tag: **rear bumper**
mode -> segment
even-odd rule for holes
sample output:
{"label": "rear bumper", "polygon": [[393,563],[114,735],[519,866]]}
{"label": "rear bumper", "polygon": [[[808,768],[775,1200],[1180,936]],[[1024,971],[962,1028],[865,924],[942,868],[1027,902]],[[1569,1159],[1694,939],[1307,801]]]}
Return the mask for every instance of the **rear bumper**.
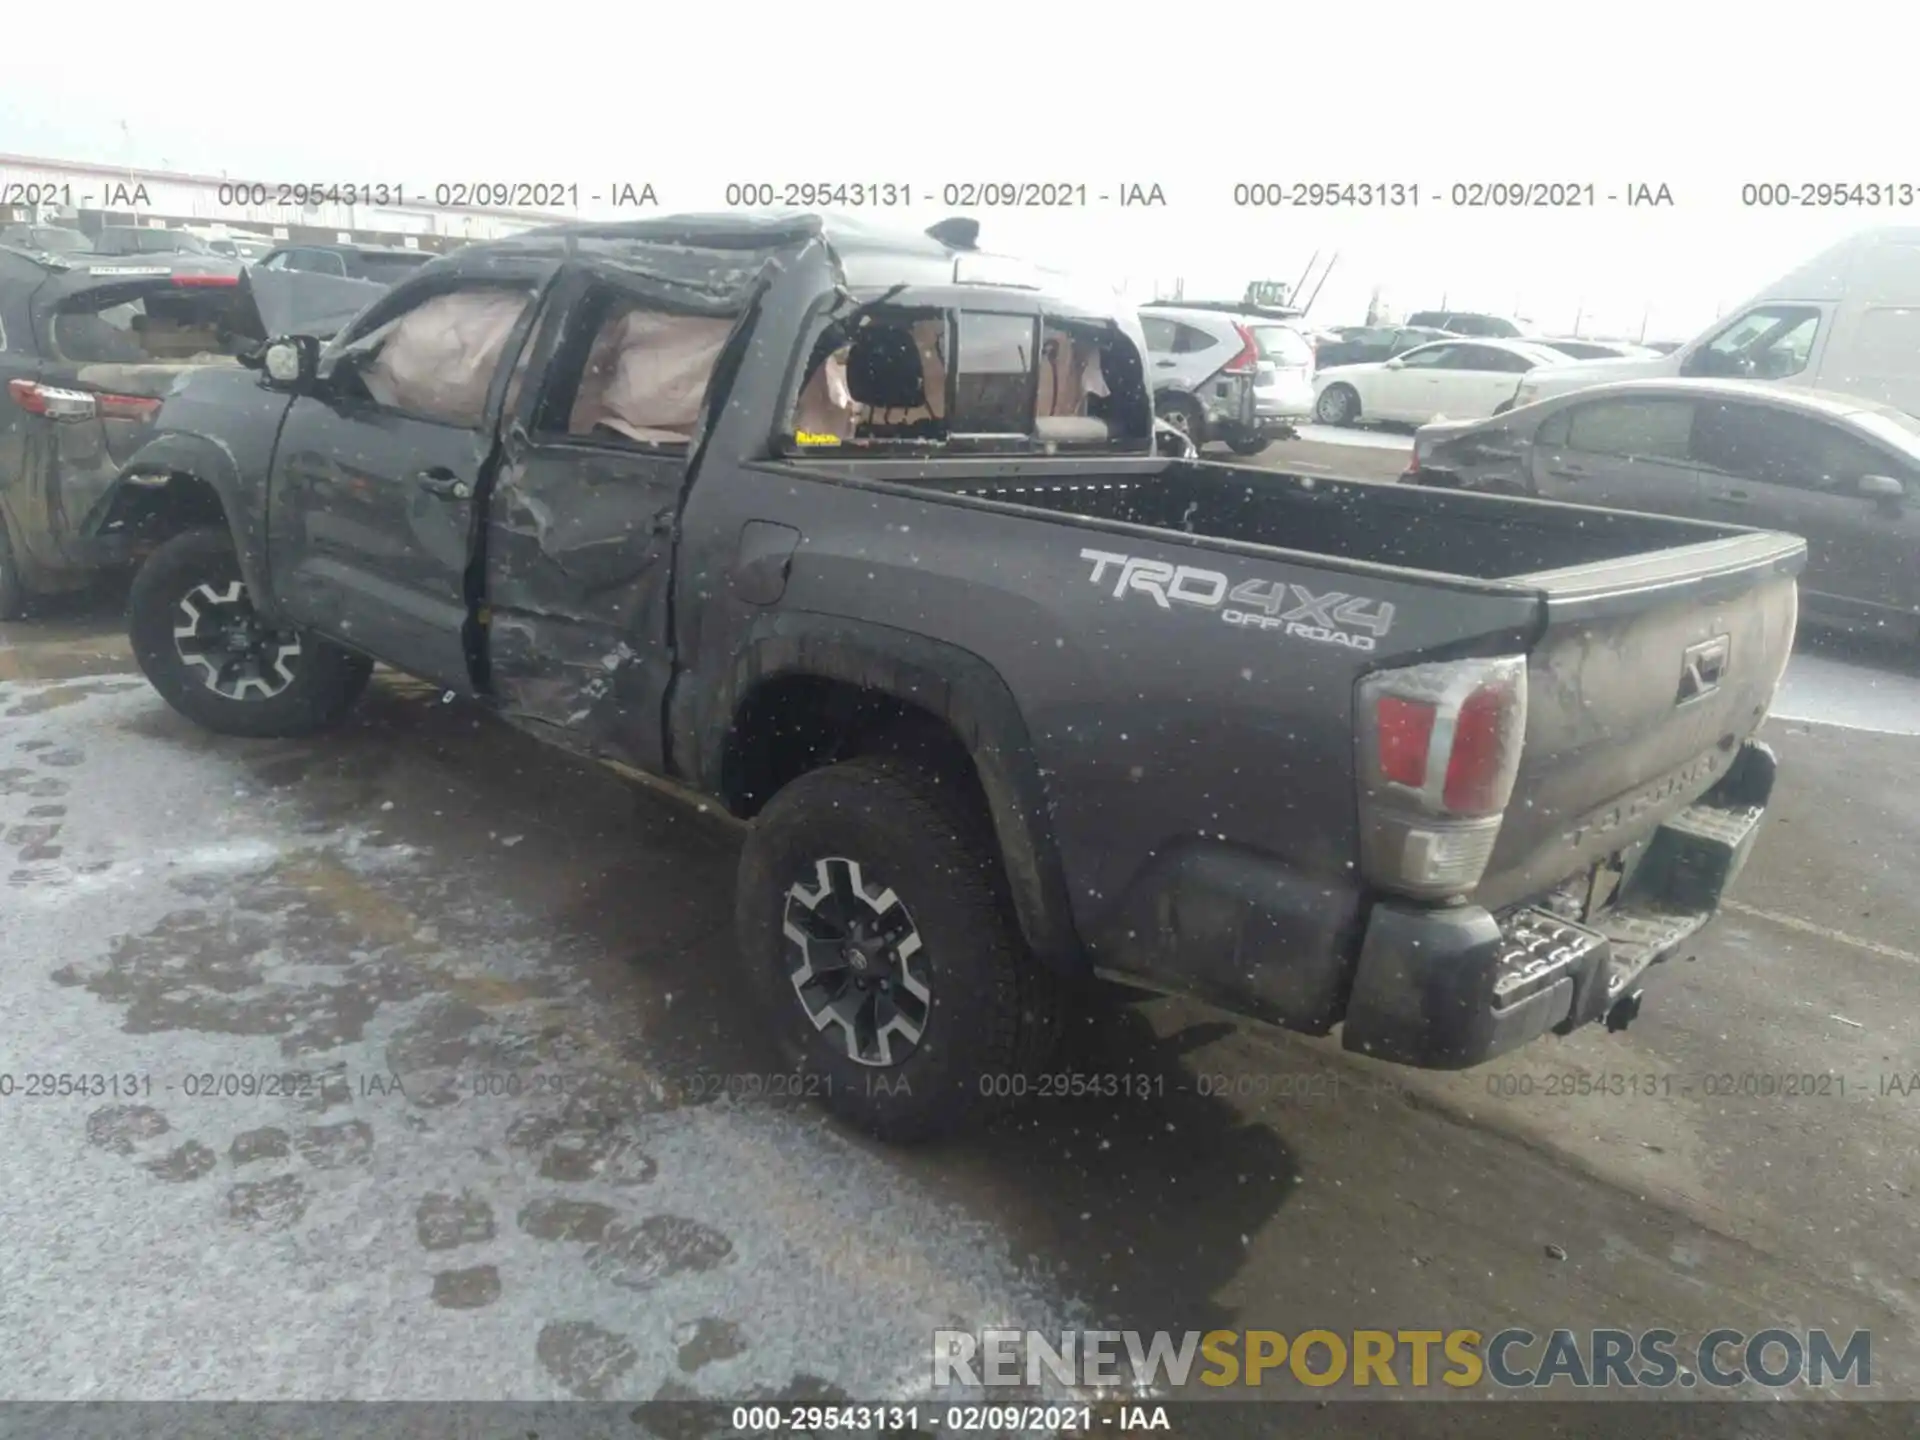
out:
{"label": "rear bumper", "polygon": [[1582,922],[1530,905],[1495,915],[1475,906],[1428,910],[1409,904],[1377,903],[1370,909],[1341,1036],[1346,1049],[1418,1068],[1465,1069],[1517,1048],[1550,1031],[1561,1033],[1606,1017],[1651,966],[1676,952],[1709,921],[1752,849],[1771,793],[1776,761],[1767,746],[1749,740],[1712,792],[1659,827],[1613,901]]}
{"label": "rear bumper", "polygon": [[1250,380],[1244,376],[1220,375],[1210,380],[1200,388],[1197,396],[1205,413],[1210,429],[1225,430],[1252,428],[1256,420],[1254,393]]}

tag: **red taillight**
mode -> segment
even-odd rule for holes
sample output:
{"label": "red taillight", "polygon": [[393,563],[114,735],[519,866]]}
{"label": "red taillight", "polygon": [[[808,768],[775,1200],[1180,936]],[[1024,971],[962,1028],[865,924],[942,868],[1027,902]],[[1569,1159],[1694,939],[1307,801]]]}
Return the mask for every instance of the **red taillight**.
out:
{"label": "red taillight", "polygon": [[1430,744],[1437,711],[1432,704],[1384,694],[1377,700],[1378,756],[1381,778],[1413,789],[1423,788],[1426,782]]}
{"label": "red taillight", "polygon": [[9,381],[9,394],[17,405],[28,413],[54,420],[75,420],[92,418],[97,412],[95,397],[91,392],[72,388],[49,386],[25,378]]}
{"label": "red taillight", "polygon": [[31,414],[42,415],[47,413],[46,401],[40,392],[41,388],[35,382],[25,379],[15,379],[10,381],[8,387],[10,396],[19,407]]}
{"label": "red taillight", "polygon": [[199,288],[206,287],[224,287],[237,286],[239,282],[239,275],[207,274],[176,274],[171,277],[171,282],[174,286]]}
{"label": "red taillight", "polygon": [[1471,893],[1486,871],[1518,778],[1527,717],[1527,663],[1524,655],[1431,663],[1375,672],[1362,679],[1357,696],[1360,733],[1361,870],[1370,882],[1395,893],[1425,899],[1457,898]]}
{"label": "red taillight", "polygon": [[140,423],[150,423],[161,409],[162,403],[159,399],[100,393],[95,396],[98,415],[103,419],[128,420]]}
{"label": "red taillight", "polygon": [[1232,326],[1242,342],[1242,348],[1238,355],[1222,369],[1228,373],[1240,373],[1254,370],[1259,364],[1261,357],[1256,341],[1248,329],[1236,323]]}
{"label": "red taillight", "polygon": [[151,423],[163,404],[159,399],[90,391],[74,388],[47,386],[28,379],[16,379],[9,382],[9,393],[14,402],[27,413],[55,420],[74,421],[98,418]]}
{"label": "red taillight", "polygon": [[1504,804],[1503,788],[1505,751],[1510,741],[1505,732],[1507,711],[1513,696],[1512,688],[1487,686],[1473,692],[1462,703],[1455,722],[1443,791],[1444,808],[1456,814],[1480,815],[1499,810]]}

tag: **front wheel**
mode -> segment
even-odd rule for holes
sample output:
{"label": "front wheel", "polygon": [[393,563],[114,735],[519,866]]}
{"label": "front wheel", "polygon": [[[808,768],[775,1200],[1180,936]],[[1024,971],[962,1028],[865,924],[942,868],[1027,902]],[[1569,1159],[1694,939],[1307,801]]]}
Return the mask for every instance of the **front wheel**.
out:
{"label": "front wheel", "polygon": [[371,661],[294,629],[270,624],[255,611],[227,533],[206,528],[177,535],[157,548],[139,570],[129,594],[129,634],[135,660],[157,692],[176,710],[216,733],[257,738],[288,737],[312,733],[338,723],[369,682]]}
{"label": "front wheel", "polygon": [[838,1116],[882,1139],[905,1144],[952,1132],[1016,1099],[1048,1058],[1058,1037],[1063,990],[1024,946],[988,820],[967,785],[895,758],[861,758],[806,773],[779,791],[757,819],[742,851],[736,895],[736,928],[747,991],[767,1023],[795,1091],[818,1098]]}

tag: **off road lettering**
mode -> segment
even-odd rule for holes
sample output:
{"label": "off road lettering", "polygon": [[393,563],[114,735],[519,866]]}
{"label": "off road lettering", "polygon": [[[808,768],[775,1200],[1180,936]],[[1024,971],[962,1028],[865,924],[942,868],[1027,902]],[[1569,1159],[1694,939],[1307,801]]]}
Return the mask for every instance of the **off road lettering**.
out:
{"label": "off road lettering", "polygon": [[1164,610],[1177,603],[1218,611],[1223,622],[1238,628],[1281,631],[1292,637],[1369,652],[1391,628],[1394,605],[1337,591],[1318,594],[1297,583],[1252,579],[1235,584],[1222,572],[1089,549],[1080,551],[1081,559],[1093,562],[1090,580],[1094,584],[1111,583],[1113,599],[1124,599],[1131,590],[1145,594]]}

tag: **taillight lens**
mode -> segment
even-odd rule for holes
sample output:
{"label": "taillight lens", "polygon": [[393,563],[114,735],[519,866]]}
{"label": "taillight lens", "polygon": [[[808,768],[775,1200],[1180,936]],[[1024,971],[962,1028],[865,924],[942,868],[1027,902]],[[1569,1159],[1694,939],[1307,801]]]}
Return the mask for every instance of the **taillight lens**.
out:
{"label": "taillight lens", "polygon": [[1361,681],[1359,695],[1363,871],[1381,888],[1421,898],[1453,898],[1470,892],[1484,872],[1518,773],[1528,707],[1525,657],[1436,663],[1374,673]]}
{"label": "taillight lens", "polygon": [[1430,703],[1383,694],[1376,705],[1380,773],[1383,779],[1416,789],[1425,785],[1436,708]]}
{"label": "taillight lens", "polygon": [[96,413],[95,397],[91,392],[44,385],[28,379],[16,379],[9,382],[9,393],[14,402],[27,413],[56,420],[91,419]]}
{"label": "taillight lens", "polygon": [[176,273],[171,278],[171,283],[176,286],[194,288],[238,286],[239,282],[239,275],[211,274],[184,274]]}
{"label": "taillight lens", "polygon": [[1501,789],[1503,778],[1510,790],[1512,775],[1503,775],[1504,752],[1508,742],[1504,727],[1512,692],[1489,685],[1475,691],[1462,702],[1455,722],[1442,793],[1444,808],[1455,814],[1477,815],[1497,811],[1504,807],[1506,796]]}
{"label": "taillight lens", "polygon": [[1261,358],[1258,346],[1252,334],[1246,327],[1234,323],[1233,327],[1242,343],[1242,348],[1238,355],[1223,368],[1228,373],[1240,373],[1252,371],[1259,365]]}
{"label": "taillight lens", "polygon": [[150,423],[157,415],[163,403],[159,399],[44,385],[28,379],[16,379],[9,382],[9,393],[14,402],[28,413],[59,421],[79,421],[100,418]]}
{"label": "taillight lens", "polygon": [[133,421],[139,423],[150,423],[158,414],[162,404],[159,399],[100,393],[95,396],[99,418]]}

